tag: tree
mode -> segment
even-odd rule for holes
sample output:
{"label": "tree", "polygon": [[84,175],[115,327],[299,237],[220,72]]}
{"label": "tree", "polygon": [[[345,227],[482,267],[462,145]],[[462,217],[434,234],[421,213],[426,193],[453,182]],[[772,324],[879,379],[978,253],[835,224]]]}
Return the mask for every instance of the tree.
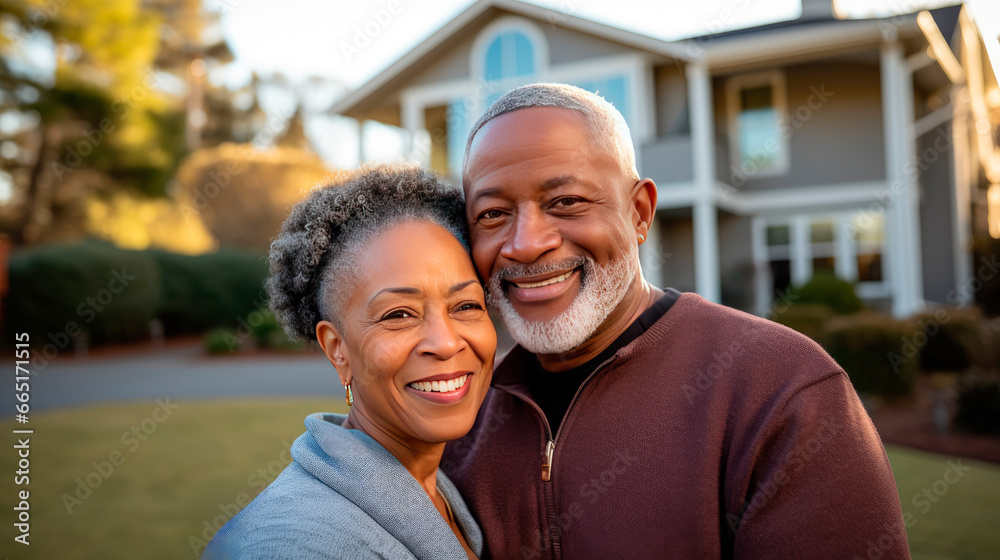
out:
{"label": "tree", "polygon": [[222,246],[250,248],[262,252],[266,251],[294,203],[299,202],[313,186],[335,182],[344,172],[331,172],[316,155],[303,150],[289,147],[278,147],[260,153],[250,144],[237,145],[228,143],[212,148],[205,148],[192,153],[182,164],[177,173],[183,212],[191,218],[203,220],[208,230]]}
{"label": "tree", "polygon": [[[18,125],[0,131],[0,170],[15,186],[15,196],[0,223],[17,245],[80,234],[85,224],[86,198],[126,191],[146,196],[162,196],[182,156],[200,144],[205,118],[206,68],[231,61],[232,56],[219,33],[209,33],[218,23],[218,15],[204,11],[199,0],[0,0],[0,111]],[[40,72],[29,53],[48,49],[55,57],[55,69]],[[182,94],[167,93],[166,85],[178,78],[187,86]]]}

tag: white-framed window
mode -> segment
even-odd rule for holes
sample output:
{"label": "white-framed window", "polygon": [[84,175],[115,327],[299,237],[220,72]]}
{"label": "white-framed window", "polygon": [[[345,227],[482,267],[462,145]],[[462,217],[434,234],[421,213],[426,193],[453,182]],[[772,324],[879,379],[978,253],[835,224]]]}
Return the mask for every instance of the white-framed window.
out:
{"label": "white-framed window", "polygon": [[781,123],[787,112],[787,98],[784,73],[779,70],[734,76],[727,80],[727,102],[730,160],[734,172],[738,171],[745,177],[761,177],[785,174],[789,168],[789,153],[788,138],[782,133]]}
{"label": "white-framed window", "polygon": [[630,108],[629,99],[630,93],[629,89],[630,85],[628,77],[622,73],[616,73],[605,77],[572,82],[575,85],[580,88],[600,95],[614,106],[622,115],[627,123],[630,119]]}
{"label": "white-framed window", "polygon": [[537,71],[536,65],[535,48],[525,31],[514,29],[501,32],[490,42],[485,52],[484,69],[483,79],[488,82],[502,82],[515,78],[534,75]]}
{"label": "white-framed window", "polygon": [[470,55],[470,64],[473,82],[472,94],[457,96],[447,104],[447,156],[449,169],[455,174],[461,169],[465,145],[469,131],[480,115],[504,93],[518,86],[536,81],[547,73],[548,59],[548,45],[546,37],[539,27],[531,21],[520,17],[511,16],[499,18],[487,25],[475,39]]}
{"label": "white-framed window", "polygon": [[828,272],[855,284],[857,295],[863,299],[888,298],[890,294],[884,262],[885,240],[884,216],[872,214],[866,211],[834,212],[762,217],[755,219],[755,258],[759,275],[758,309],[762,313],[766,312],[772,301],[788,291],[790,287],[805,284],[818,272]]}

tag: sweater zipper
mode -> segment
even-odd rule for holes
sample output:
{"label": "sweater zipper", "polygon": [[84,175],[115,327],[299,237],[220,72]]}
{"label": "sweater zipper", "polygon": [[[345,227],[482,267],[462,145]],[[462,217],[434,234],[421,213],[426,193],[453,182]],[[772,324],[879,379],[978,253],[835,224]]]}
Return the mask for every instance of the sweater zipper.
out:
{"label": "sweater zipper", "polygon": [[[547,438],[546,447],[543,456],[543,463],[541,471],[542,481],[548,483],[543,485],[543,489],[546,508],[546,519],[548,527],[552,527],[554,523],[558,525],[558,516],[555,508],[554,491],[551,482],[554,466],[554,452],[563,426],[580,394],[593,377],[605,366],[613,360],[613,355],[595,368],[581,384],[575,393],[561,421],[560,428],[554,435],[544,411],[533,401],[514,395],[534,408],[542,419]],[[561,545],[558,532],[552,535],[551,528],[549,534],[555,559],[561,557]]]}
{"label": "sweater zipper", "polygon": [[535,407],[541,414],[544,421],[549,439],[546,448],[542,471],[542,480],[547,482],[551,480],[554,464],[554,454],[557,442],[567,419],[573,409],[574,405],[585,387],[590,381],[601,369],[612,361],[615,356],[611,356],[595,368],[584,380],[578,388],[573,397],[560,423],[560,428],[553,438],[551,428],[548,422],[547,418],[538,406]]}

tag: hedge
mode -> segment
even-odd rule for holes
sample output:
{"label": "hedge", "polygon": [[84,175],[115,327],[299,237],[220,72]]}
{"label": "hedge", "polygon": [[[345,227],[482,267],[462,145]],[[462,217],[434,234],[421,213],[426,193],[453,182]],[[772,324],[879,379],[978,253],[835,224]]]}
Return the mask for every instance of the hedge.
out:
{"label": "hedge", "polygon": [[162,275],[162,294],[158,317],[163,321],[166,336],[188,333],[200,333],[217,326],[235,325],[240,317],[245,317],[257,309],[266,309],[266,298],[262,283],[267,274],[267,263],[265,258],[258,254],[232,249],[221,249],[215,253],[193,256],[176,254],[157,250],[147,251],[160,268]]}
{"label": "hedge", "polygon": [[55,343],[60,351],[69,347],[79,332],[87,332],[89,344],[129,341],[149,337],[149,324],[155,317],[163,320],[165,335],[199,334],[218,326],[234,327],[253,312],[267,309],[262,283],[267,273],[267,261],[262,255],[238,250],[221,250],[216,253],[196,256],[179,255],[157,250],[136,251],[124,250],[100,241],[87,241],[79,243],[51,245],[15,252],[9,260],[10,289],[4,306],[8,332],[30,332],[33,340]]}
{"label": "hedge", "polygon": [[895,320],[889,317],[873,313],[860,313],[854,315],[836,318],[829,321],[825,329],[826,349],[848,374],[856,390],[860,393],[867,393],[889,398],[899,397],[911,394],[915,389],[919,365],[919,344],[913,344],[915,329],[912,322]]}
{"label": "hedge", "polygon": [[125,341],[148,336],[150,321],[156,317],[160,302],[161,274],[155,260],[141,252],[120,250],[108,244],[96,242],[44,246],[33,250],[12,253],[9,262],[9,290],[6,305],[8,331],[13,332],[28,332],[36,343],[53,344],[59,351],[71,347],[76,336],[85,332],[91,345],[114,341]]}

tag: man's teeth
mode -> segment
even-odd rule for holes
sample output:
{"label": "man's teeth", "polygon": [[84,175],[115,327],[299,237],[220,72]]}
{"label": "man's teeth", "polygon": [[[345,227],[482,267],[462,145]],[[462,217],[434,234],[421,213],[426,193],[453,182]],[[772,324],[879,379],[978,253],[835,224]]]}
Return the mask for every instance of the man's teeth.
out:
{"label": "man's teeth", "polygon": [[445,381],[417,382],[410,383],[409,386],[417,390],[425,392],[451,392],[465,385],[469,374],[459,377]]}
{"label": "man's teeth", "polygon": [[561,275],[535,283],[513,283],[520,288],[537,288],[564,281],[569,278],[573,271],[571,270]]}

